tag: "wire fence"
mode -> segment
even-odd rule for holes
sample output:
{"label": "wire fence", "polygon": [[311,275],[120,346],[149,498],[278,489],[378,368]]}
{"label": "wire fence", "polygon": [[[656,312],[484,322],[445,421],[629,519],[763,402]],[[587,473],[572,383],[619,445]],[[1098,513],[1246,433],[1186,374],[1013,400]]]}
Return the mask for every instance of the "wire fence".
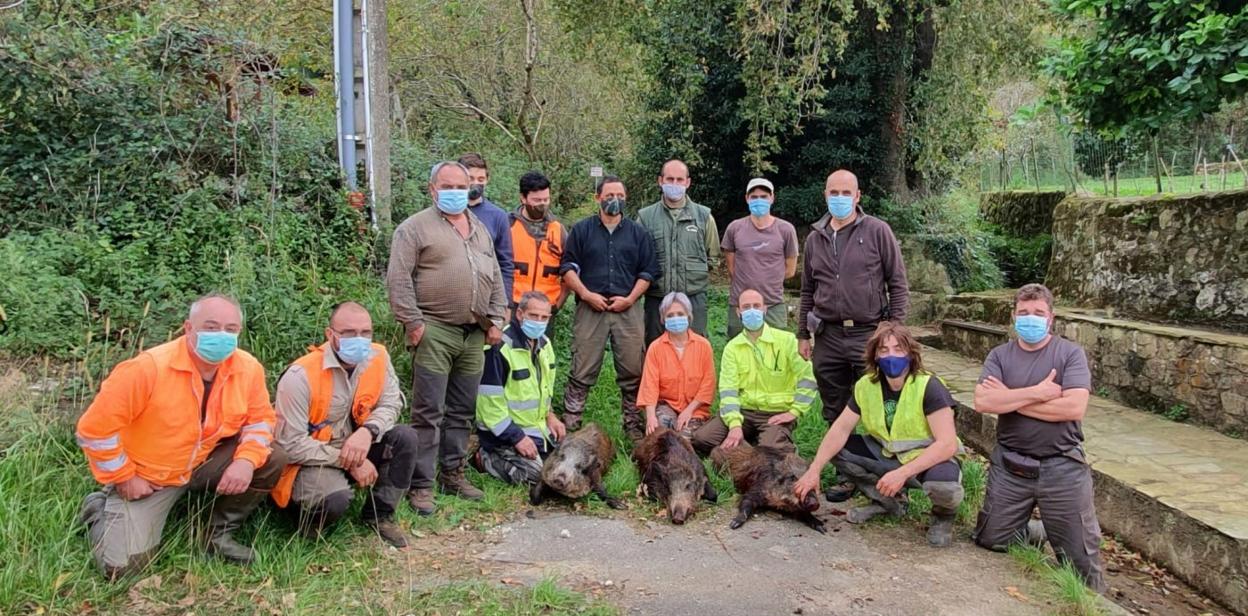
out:
{"label": "wire fence", "polygon": [[1002,147],[979,158],[980,189],[984,191],[1009,190],[1060,191],[1107,196],[1142,196],[1160,193],[1180,194],[1248,188],[1248,122],[1239,119],[1229,122],[1208,122],[1160,131],[1156,137],[1132,138],[1111,141],[1090,133],[1074,133],[1059,127],[1035,127],[1028,130],[1011,130]]}

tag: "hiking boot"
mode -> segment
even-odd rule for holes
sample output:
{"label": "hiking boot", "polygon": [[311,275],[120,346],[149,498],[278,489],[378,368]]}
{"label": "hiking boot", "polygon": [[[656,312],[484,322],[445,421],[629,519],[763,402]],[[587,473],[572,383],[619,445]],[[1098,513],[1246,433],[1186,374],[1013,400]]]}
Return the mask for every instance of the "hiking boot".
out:
{"label": "hiking boot", "polygon": [[857,485],[850,481],[845,481],[829,488],[825,493],[825,498],[828,502],[837,503],[844,502],[850,499],[857,491]]}
{"label": "hiking boot", "polygon": [[953,528],[954,516],[941,516],[933,515],[928,529],[927,536],[930,545],[934,547],[947,547],[952,544],[953,536]]}
{"label": "hiking boot", "polygon": [[107,497],[103,492],[96,491],[88,494],[84,499],[78,518],[79,523],[88,529],[99,517],[102,514]]}
{"label": "hiking boot", "polygon": [[439,487],[444,494],[456,495],[462,498],[475,501],[480,500],[484,497],[484,493],[469,482],[465,476],[462,469],[448,470],[444,469],[439,476]]}
{"label": "hiking boot", "polygon": [[849,510],[846,516],[847,521],[854,524],[861,524],[881,514],[888,513],[884,506],[874,503],[864,506],[856,507]]}
{"label": "hiking boot", "polygon": [[381,539],[387,544],[396,548],[402,549],[408,547],[408,542],[406,538],[406,534],[401,527],[392,520],[387,519],[383,520],[367,521],[366,525],[374,530]]}
{"label": "hiking boot", "polygon": [[434,495],[432,488],[413,488],[408,492],[407,496],[409,504],[418,515],[424,516],[428,516],[433,514],[435,510]]}

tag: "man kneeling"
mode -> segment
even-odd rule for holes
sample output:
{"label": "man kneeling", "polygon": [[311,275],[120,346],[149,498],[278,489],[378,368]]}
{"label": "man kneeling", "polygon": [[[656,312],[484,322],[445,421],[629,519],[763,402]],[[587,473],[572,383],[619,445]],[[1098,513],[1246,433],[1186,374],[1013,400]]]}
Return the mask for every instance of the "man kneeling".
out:
{"label": "man kneeling", "polygon": [[564,438],[565,426],[550,409],[555,380],[556,355],[545,333],[552,314],[552,307],[547,295],[531,290],[521,296],[511,323],[504,332],[501,342],[489,348],[485,354],[485,365],[477,399],[476,418],[480,447],[471,461],[477,469],[510,484],[533,484],[540,481],[543,461],[552,444]]}
{"label": "man kneeling", "polygon": [[396,506],[407,492],[416,462],[416,433],[410,426],[394,424],[405,402],[385,346],[372,342],[372,320],[366,308],[354,302],[344,302],[333,309],[325,335],[328,341],[292,363],[278,383],[276,401],[278,416],[277,442],[288,452],[290,462],[273,492],[274,501],[297,517],[300,532],[311,539],[320,536],[343,516],[353,497],[352,483],[369,490],[361,516],[386,543],[399,548],[407,546],[405,534],[392,519]]}
{"label": "man kneeling", "polygon": [[87,526],[94,559],[109,580],[138,572],[155,556],[169,512],[188,490],[215,493],[207,536],[207,552],[232,562],[246,565],[256,558],[251,548],[237,542],[232,535],[273,487],[287,458],[280,448],[270,446],[275,418],[267,390],[263,366],[252,355],[236,348],[244,317],[235,299],[211,294],[192,303],[184,326],[185,334],[117,365],[102,384],[99,393],[77,423],[77,440],[86,455],[95,479],[105,487],[86,496],[79,519]]}
{"label": "man kneeling", "polygon": [[[948,546],[952,540],[952,525],[963,496],[960,468],[954,458],[961,448],[955,432],[952,396],[939,380],[922,369],[918,344],[905,327],[893,322],[882,322],[867,343],[864,359],[867,373],[856,382],[847,406],[827,432],[809,469],[797,482],[795,489],[800,498],[819,486],[821,470],[831,459],[840,474],[856,484],[873,503],[852,509],[846,518],[852,523],[861,523],[881,513],[903,516],[907,504],[903,491],[906,487],[923,488],[932,503],[928,541],[933,546]],[[866,435],[852,433],[861,417]]]}

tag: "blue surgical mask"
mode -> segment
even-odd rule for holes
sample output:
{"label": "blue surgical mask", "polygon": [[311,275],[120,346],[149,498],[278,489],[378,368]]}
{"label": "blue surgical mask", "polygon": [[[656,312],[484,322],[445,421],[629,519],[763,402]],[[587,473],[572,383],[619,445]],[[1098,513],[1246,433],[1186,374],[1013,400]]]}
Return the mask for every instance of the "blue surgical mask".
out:
{"label": "blue surgical mask", "polygon": [[750,213],[753,216],[759,218],[766,216],[769,212],[771,207],[771,203],[768,199],[762,198],[757,198],[749,200],[748,205]]}
{"label": "blue surgical mask", "polygon": [[600,207],[604,213],[610,216],[618,215],[622,213],[626,204],[625,200],[620,198],[610,198],[602,202]]}
{"label": "blue surgical mask", "polygon": [[886,356],[877,358],[877,364],[881,372],[886,376],[890,378],[895,378],[901,376],[909,369],[910,361],[909,356]]}
{"label": "blue surgical mask", "polygon": [[354,365],[358,365],[362,363],[368,358],[371,353],[371,338],[360,336],[356,337],[339,338],[337,353],[340,360],[348,364]]}
{"label": "blue surgical mask", "polygon": [[682,185],[676,184],[662,184],[662,191],[665,198],[669,201],[678,201],[684,197],[687,189]]}
{"label": "blue surgical mask", "polygon": [[689,320],[688,316],[674,316],[670,317],[666,317],[664,322],[665,328],[667,331],[678,334],[687,331],[689,324]]}
{"label": "blue surgical mask", "polygon": [[1036,344],[1044,340],[1048,333],[1048,320],[1044,317],[1033,315],[1019,315],[1015,317],[1014,328],[1020,339],[1029,344]]}
{"label": "blue surgical mask", "polygon": [[743,310],[740,315],[742,324],[748,331],[756,331],[763,327],[765,316],[764,310],[755,308]]}
{"label": "blue surgical mask", "polygon": [[854,208],[853,197],[837,195],[829,195],[827,199],[828,210],[833,217],[839,219],[844,219],[850,216]]}
{"label": "blue surgical mask", "polygon": [[444,213],[451,215],[455,215],[463,212],[466,208],[468,204],[468,190],[460,189],[441,189],[437,191],[437,208]]}
{"label": "blue surgical mask", "polygon": [[547,328],[548,322],[538,321],[527,319],[521,321],[521,329],[525,336],[531,339],[541,339]]}
{"label": "blue surgical mask", "polygon": [[211,364],[216,364],[224,361],[237,349],[238,333],[216,331],[214,332],[196,332],[195,354],[202,360]]}

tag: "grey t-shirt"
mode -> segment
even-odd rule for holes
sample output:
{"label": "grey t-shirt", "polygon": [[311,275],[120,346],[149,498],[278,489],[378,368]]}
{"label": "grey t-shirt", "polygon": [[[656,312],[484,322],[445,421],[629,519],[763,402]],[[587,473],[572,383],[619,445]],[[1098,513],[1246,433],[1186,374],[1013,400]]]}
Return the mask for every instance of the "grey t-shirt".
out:
{"label": "grey t-shirt", "polygon": [[734,253],[734,273],[731,280],[729,305],[734,307],[741,292],[752,288],[760,292],[769,307],[783,302],[784,260],[798,255],[798,241],[794,225],[776,217],[772,225],[760,230],[756,228],[748,216],[732,221],[726,229],[721,244],[721,251]]}
{"label": "grey t-shirt", "polygon": [[[993,375],[1010,389],[1030,387],[1044,380],[1051,370],[1056,370],[1055,382],[1062,386],[1063,391],[1071,389],[1091,389],[1091,376],[1084,350],[1078,344],[1054,335],[1044,347],[1035,351],[1025,351],[1015,339],[996,347],[987,355],[980,382]],[[1011,412],[1000,415],[997,427],[997,441],[1006,448],[1034,457],[1046,457],[1064,454],[1080,446],[1083,436],[1080,421],[1048,422]]]}

